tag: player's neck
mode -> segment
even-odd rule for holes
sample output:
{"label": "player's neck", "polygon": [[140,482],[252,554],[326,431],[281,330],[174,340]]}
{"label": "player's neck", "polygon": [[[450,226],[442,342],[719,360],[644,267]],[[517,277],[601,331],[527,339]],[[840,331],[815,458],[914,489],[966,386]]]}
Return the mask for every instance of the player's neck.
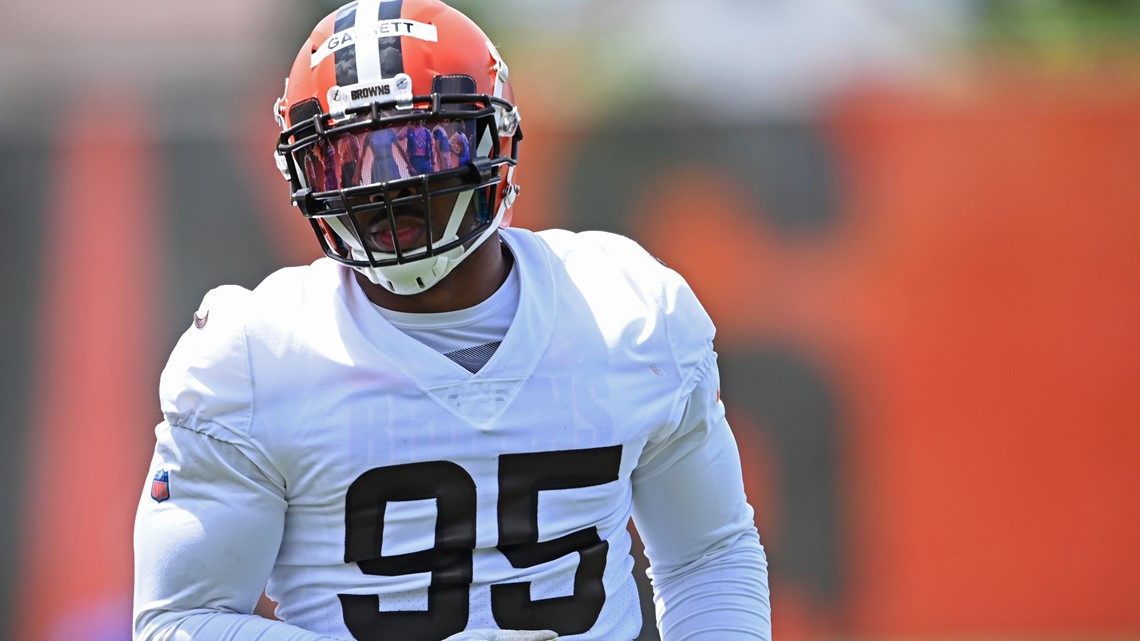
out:
{"label": "player's neck", "polygon": [[369,300],[381,307],[394,311],[410,313],[434,313],[452,311],[473,307],[494,294],[507,278],[513,265],[513,257],[496,232],[442,280],[427,291],[412,295],[397,295],[373,283],[357,271],[356,278]]}

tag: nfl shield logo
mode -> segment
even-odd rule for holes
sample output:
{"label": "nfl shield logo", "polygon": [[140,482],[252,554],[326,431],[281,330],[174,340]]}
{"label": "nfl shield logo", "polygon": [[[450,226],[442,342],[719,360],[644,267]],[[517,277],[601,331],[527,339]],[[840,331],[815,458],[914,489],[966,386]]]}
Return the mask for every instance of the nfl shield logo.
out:
{"label": "nfl shield logo", "polygon": [[162,502],[170,498],[169,487],[169,472],[163,469],[158,471],[152,480],[151,493],[151,498],[158,502]]}

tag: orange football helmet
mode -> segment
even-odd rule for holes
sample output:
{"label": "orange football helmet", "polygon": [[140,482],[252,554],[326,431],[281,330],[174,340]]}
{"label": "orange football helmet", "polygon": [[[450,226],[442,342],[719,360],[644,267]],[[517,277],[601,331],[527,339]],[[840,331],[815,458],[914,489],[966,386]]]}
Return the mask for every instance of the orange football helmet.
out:
{"label": "orange football helmet", "polygon": [[[320,21],[296,57],[282,96],[274,105],[274,115],[282,130],[276,150],[277,164],[292,187],[292,201],[311,222],[326,255],[361,272],[370,280],[398,294],[415,294],[436,284],[498,228],[508,226],[518,186],[514,182],[521,131],[506,64],[483,31],[466,16],[438,0],[360,0],[341,7]],[[432,199],[454,201],[442,233],[432,232]],[[415,216],[424,231],[409,235],[400,231]]]}

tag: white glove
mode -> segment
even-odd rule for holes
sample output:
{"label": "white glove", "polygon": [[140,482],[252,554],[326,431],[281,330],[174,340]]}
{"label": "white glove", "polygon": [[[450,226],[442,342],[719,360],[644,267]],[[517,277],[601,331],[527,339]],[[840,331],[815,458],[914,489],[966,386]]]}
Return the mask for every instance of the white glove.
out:
{"label": "white glove", "polygon": [[486,629],[461,632],[448,637],[442,641],[557,641],[558,637],[555,632],[547,630],[538,631],[520,630],[496,630]]}

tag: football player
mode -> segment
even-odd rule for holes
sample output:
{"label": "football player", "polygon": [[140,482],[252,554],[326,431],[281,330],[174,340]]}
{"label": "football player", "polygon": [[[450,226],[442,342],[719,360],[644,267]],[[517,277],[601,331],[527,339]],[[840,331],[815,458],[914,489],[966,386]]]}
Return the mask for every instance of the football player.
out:
{"label": "football player", "polygon": [[[539,641],[546,639],[629,641],[642,626],[628,528],[631,515],[651,561],[657,621],[663,640],[771,639],[766,560],[743,489],[739,457],[720,399],[712,323],[684,280],[629,239],[610,234],[510,228],[521,128],[507,65],[480,27],[438,0],[358,0],[322,19],[300,50],[274,112],[283,131],[275,152],[296,204],[328,257],[272,274],[252,291],[229,285],[208,292],[162,373],[156,448],[137,516],[134,638],[139,641]],[[427,158],[433,131],[469,150],[456,165]],[[274,621],[251,614],[263,590],[279,604]]]}

